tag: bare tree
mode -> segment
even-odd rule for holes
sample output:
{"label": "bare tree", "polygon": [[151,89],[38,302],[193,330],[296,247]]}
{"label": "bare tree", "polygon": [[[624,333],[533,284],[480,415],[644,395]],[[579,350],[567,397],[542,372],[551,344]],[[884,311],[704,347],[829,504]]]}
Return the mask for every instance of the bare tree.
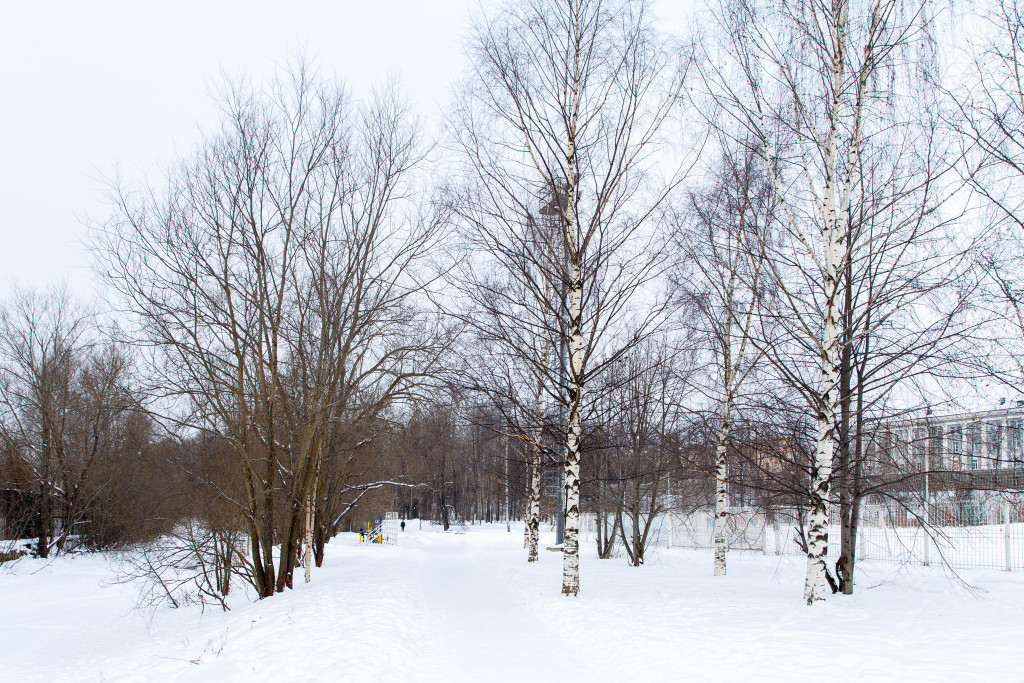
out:
{"label": "bare tree", "polygon": [[[725,113],[740,132],[736,142],[752,141],[763,155],[784,215],[786,230],[767,262],[773,279],[786,287],[779,292],[788,332],[769,341],[764,348],[802,348],[815,365],[816,380],[793,378],[816,415],[815,453],[808,465],[810,512],[805,600],[809,605],[823,598],[828,573],[825,562],[828,538],[828,509],[835,453],[837,412],[840,402],[840,362],[844,344],[842,278],[851,260],[852,207],[865,164],[877,159],[888,133],[918,119],[921,81],[913,67],[931,60],[930,3],[902,0],[838,0],[829,3],[801,2],[779,6],[743,0],[722,3],[717,19],[728,41],[729,60],[710,60],[707,82]],[[929,165],[929,174],[910,173],[913,179],[896,201],[920,202],[919,222],[932,214],[936,168]],[[897,156],[892,163],[903,187],[903,158]],[[783,373],[792,365],[772,362]]]}
{"label": "bare tree", "polygon": [[317,77],[304,63],[260,91],[242,83],[227,83],[221,102],[226,118],[220,131],[206,137],[195,154],[169,171],[167,188],[116,192],[117,216],[95,233],[102,273],[136,323],[134,342],[153,350],[165,418],[182,427],[222,437],[233,451],[244,487],[235,501],[245,515],[255,588],[262,598],[289,587],[302,543],[306,507],[316,502],[317,477],[331,421],[368,419],[416,389],[440,348],[437,324],[422,313],[416,301],[424,285],[418,265],[435,237],[438,221],[419,218],[406,198],[420,156],[416,130],[394,89],[381,92],[366,107],[352,104],[340,86]]}
{"label": "bare tree", "polygon": [[[879,490],[864,476],[867,456],[868,425],[915,407],[914,394],[923,402],[934,392],[927,385],[959,374],[958,349],[974,337],[977,326],[966,314],[976,293],[975,277],[970,271],[974,239],[958,239],[955,233],[963,214],[949,209],[948,196],[941,179],[953,158],[937,139],[946,133],[921,116],[917,126],[906,126],[908,136],[887,136],[880,146],[875,139],[864,145],[873,152],[862,157],[846,240],[848,255],[841,280],[842,302],[840,319],[843,335],[839,369],[840,384],[834,481],[840,518],[841,546],[835,572],[839,590],[849,594],[853,589],[858,512],[862,497]],[[917,153],[925,140],[935,155]]]}
{"label": "bare tree", "polygon": [[[643,172],[681,83],[652,29],[644,2],[622,2],[533,0],[480,17],[471,42],[475,73],[453,117],[453,132],[463,157],[474,202],[459,202],[465,220],[474,226],[484,251],[495,254],[507,274],[525,284],[532,293],[531,302],[545,301],[556,349],[565,349],[565,378],[552,367],[543,368],[565,411],[565,540],[563,556],[563,594],[578,594],[579,469],[585,384],[597,364],[619,353],[613,337],[617,329],[646,330],[659,315],[659,306],[636,322],[629,308],[633,295],[646,286],[661,262],[661,249],[656,247],[649,227],[651,211],[662,199],[665,191],[649,193],[650,183]],[[519,249],[516,254],[533,265],[529,273],[507,258],[507,245],[526,245],[538,232],[527,230],[538,203],[550,204],[558,229],[543,244]]]}
{"label": "bare tree", "polygon": [[754,369],[761,354],[752,343],[762,294],[765,246],[772,241],[777,201],[770,177],[761,167],[763,156],[758,150],[746,146],[725,153],[713,177],[714,186],[690,198],[690,228],[681,230],[677,239],[683,258],[677,286],[685,300],[684,310],[692,311],[707,353],[713,359],[714,383],[709,389],[717,394],[717,420],[714,473],[715,489],[714,572],[715,576],[726,575],[726,528],[728,509],[728,466],[727,457],[734,410],[744,381]]}
{"label": "bare tree", "polygon": [[127,508],[132,501],[140,513],[155,507],[120,490],[129,500],[121,501],[113,492],[133,481],[139,483],[150,462],[142,454],[149,449],[152,427],[135,399],[131,382],[132,360],[126,349],[112,341],[93,314],[72,299],[64,287],[54,287],[42,293],[18,289],[0,312],[0,442],[5,453],[28,466],[28,474],[11,489],[33,498],[39,538],[36,550],[40,556],[67,549],[70,538],[75,544],[109,547],[139,538],[150,525],[137,523],[144,515]]}
{"label": "bare tree", "polygon": [[635,566],[643,564],[652,533],[668,506],[669,476],[679,465],[679,455],[673,437],[679,431],[684,411],[683,401],[688,379],[685,364],[689,357],[674,350],[663,340],[651,340],[634,349],[606,371],[600,380],[611,385],[602,403],[603,409],[593,420],[603,422],[609,466],[602,475],[617,499],[613,529],[617,529],[630,563]]}
{"label": "bare tree", "polygon": [[0,384],[0,408],[3,412],[4,439],[9,447],[25,452],[24,459],[31,467],[34,484],[38,487],[39,531],[37,552],[40,557],[47,557],[54,543],[61,542],[72,529],[63,526],[55,535],[55,521],[68,522],[68,512],[60,507],[62,487],[68,474],[76,479],[84,477],[89,463],[84,463],[77,476],[65,471],[72,457],[68,441],[75,408],[75,381],[93,340],[89,338],[90,322],[87,313],[73,302],[65,288],[57,288],[43,294],[27,290],[16,290],[12,300],[0,311],[0,354],[3,364],[3,375]]}

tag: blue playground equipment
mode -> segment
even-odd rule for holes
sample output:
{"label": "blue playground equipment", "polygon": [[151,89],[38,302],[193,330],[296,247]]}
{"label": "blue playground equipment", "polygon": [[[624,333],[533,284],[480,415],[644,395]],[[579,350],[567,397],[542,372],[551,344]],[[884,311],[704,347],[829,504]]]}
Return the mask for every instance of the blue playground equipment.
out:
{"label": "blue playground equipment", "polygon": [[399,521],[396,513],[389,512],[386,516],[381,516],[376,520],[367,520],[364,529],[360,529],[360,543],[389,544],[395,544],[396,540]]}

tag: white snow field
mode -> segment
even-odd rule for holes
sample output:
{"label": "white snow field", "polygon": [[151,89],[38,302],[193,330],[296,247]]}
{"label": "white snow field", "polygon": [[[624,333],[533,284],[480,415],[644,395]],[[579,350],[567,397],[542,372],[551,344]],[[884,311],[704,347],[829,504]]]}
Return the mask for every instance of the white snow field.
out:
{"label": "white snow field", "polygon": [[1024,572],[979,571],[962,573],[975,590],[954,586],[941,569],[865,563],[860,567],[858,591],[853,597],[834,596],[810,609],[801,604],[803,564],[798,558],[731,553],[728,577],[712,578],[709,552],[657,549],[642,568],[629,567],[622,558],[602,561],[584,544],[581,593],[575,600],[560,596],[561,555],[542,551],[539,564],[527,565],[520,527],[474,526],[465,534],[418,531],[414,521],[395,546],[359,545],[354,534],[332,540],[322,569],[315,571],[311,584],[257,603],[236,599],[232,611],[162,608],[153,613],[133,609],[135,588],[111,583],[111,558],[90,554],[47,561],[23,559],[0,570],[0,640],[5,647],[0,680],[91,681],[484,681],[673,681],[1024,680]]}

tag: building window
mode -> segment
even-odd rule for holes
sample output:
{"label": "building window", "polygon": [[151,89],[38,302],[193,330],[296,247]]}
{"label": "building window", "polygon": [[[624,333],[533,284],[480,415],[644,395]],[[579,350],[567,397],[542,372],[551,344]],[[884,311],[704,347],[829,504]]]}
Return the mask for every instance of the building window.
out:
{"label": "building window", "polygon": [[910,438],[909,431],[904,429],[900,429],[895,433],[896,447],[896,455],[894,463],[897,469],[901,470],[906,468],[910,458],[909,445]]}
{"label": "building window", "polygon": [[927,441],[927,430],[924,426],[913,429],[913,436],[912,448],[913,456],[913,463],[914,470],[920,472],[926,469],[925,457]]}
{"label": "building window", "polygon": [[928,470],[940,470],[947,469],[946,460],[943,451],[943,427],[940,425],[932,425],[929,429],[928,457],[929,459]]}
{"label": "building window", "polygon": [[981,466],[980,462],[982,455],[982,422],[971,422],[966,427],[966,446],[964,455],[967,467],[972,470],[977,469]]}
{"label": "building window", "polygon": [[988,460],[986,466],[996,469],[1002,466],[1003,455],[1002,451],[1003,429],[1001,422],[987,422],[986,427],[987,454]]}
{"label": "building window", "polygon": [[952,459],[952,469],[956,471],[963,470],[963,432],[962,425],[951,425],[949,429],[949,434],[950,448]]}
{"label": "building window", "polygon": [[1021,418],[1015,418],[1007,421],[1007,450],[1005,459],[1008,463],[1012,462],[1014,467],[1019,467],[1024,465],[1024,457],[1022,457],[1022,422]]}

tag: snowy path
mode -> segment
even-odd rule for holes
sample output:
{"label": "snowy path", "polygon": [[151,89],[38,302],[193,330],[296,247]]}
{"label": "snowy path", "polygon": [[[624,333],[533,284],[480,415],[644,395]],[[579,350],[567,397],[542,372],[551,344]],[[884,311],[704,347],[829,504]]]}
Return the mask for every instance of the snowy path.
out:
{"label": "snowy path", "polygon": [[413,570],[414,591],[425,598],[420,603],[432,632],[432,650],[444,652],[445,672],[459,671],[459,680],[489,680],[499,673],[508,680],[526,680],[538,674],[536,662],[557,662],[557,640],[531,610],[520,592],[510,589],[517,574],[492,553],[475,553],[470,533],[450,539],[454,548],[439,556],[423,554]]}
{"label": "snowy path", "polygon": [[790,558],[731,556],[729,577],[711,578],[709,554],[674,550],[652,552],[648,565],[633,569],[620,560],[597,561],[589,552],[582,557],[582,594],[575,600],[560,596],[561,556],[542,551],[539,564],[527,565],[519,531],[473,527],[466,535],[408,531],[397,546],[358,545],[351,537],[336,538],[312,584],[255,604],[238,599],[230,613],[189,609],[158,611],[150,622],[131,608],[132,593],[123,586],[100,585],[110,577],[109,563],[101,557],[64,558],[49,564],[28,560],[0,571],[0,641],[6,644],[1,680],[88,681],[446,681],[581,681],[896,680],[1024,680],[1024,573],[976,572],[966,577],[980,590],[974,594],[952,586],[940,570],[905,569],[864,563],[857,596],[833,598],[810,610],[800,605],[802,566]]}

